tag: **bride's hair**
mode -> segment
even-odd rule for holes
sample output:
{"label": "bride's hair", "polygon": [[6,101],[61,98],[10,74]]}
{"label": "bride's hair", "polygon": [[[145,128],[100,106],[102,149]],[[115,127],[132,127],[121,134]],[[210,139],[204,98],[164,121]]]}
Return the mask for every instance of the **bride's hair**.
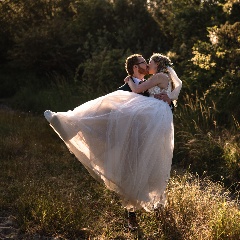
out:
{"label": "bride's hair", "polygon": [[157,73],[162,72],[166,72],[167,74],[168,70],[167,72],[167,67],[171,67],[172,65],[172,63],[170,59],[166,56],[159,53],[153,53],[153,54],[150,59],[154,61],[154,62],[158,64],[157,71]]}
{"label": "bride's hair", "polygon": [[158,63],[157,73],[162,72],[168,74],[169,78],[170,76],[172,88],[171,93],[169,93],[169,96],[172,101],[175,102],[174,106],[175,104],[176,106],[176,101],[178,98],[179,94],[182,87],[182,82],[179,78],[174,70],[171,66],[172,66],[171,60],[167,57],[163,55],[158,53],[154,53],[151,57],[150,60],[152,60],[156,63]]}
{"label": "bride's hair", "polygon": [[172,79],[171,74],[169,74],[169,72],[167,68],[167,67],[171,67],[173,65],[170,59],[166,56],[159,53],[153,53],[153,54],[150,59],[151,60],[152,60],[156,63],[158,64],[157,71],[157,73],[163,72],[167,74],[168,74],[171,80],[172,89],[176,88],[175,87],[175,86]]}

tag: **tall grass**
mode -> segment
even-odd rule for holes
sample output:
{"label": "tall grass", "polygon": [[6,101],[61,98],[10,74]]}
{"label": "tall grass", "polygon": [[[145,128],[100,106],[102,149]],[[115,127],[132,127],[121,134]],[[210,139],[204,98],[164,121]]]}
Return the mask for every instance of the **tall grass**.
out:
{"label": "tall grass", "polygon": [[89,89],[83,84],[79,84],[72,81],[69,84],[69,80],[65,77],[61,75],[56,74],[52,74],[52,76],[48,78],[51,79],[51,85],[49,82],[48,87],[37,86],[41,83],[36,84],[32,83],[19,88],[15,95],[10,99],[9,99],[8,103],[12,108],[24,111],[38,114],[43,112],[44,110],[49,109],[56,111],[66,111],[74,108],[82,103],[92,99],[97,96],[96,92],[93,93],[91,89]]}
{"label": "tall grass", "polygon": [[173,173],[168,186],[168,203],[161,213],[161,218],[157,219],[154,214],[141,211],[137,212],[140,229],[135,232],[129,232],[125,227],[126,223],[125,212],[118,197],[115,193],[106,190],[104,186],[95,181],[68,150],[60,139],[52,130],[44,118],[23,113],[0,110],[0,167],[1,171],[0,178],[0,210],[10,211],[16,218],[22,233],[25,239],[32,239],[38,234],[45,236],[57,236],[63,239],[176,239],[238,239],[240,235],[240,215],[238,197],[234,199],[230,198],[230,194],[221,184],[212,182],[207,178],[203,179],[189,173],[182,173],[178,169]]}
{"label": "tall grass", "polygon": [[187,172],[182,175],[175,172],[170,180],[168,187],[168,204],[162,215],[163,220],[161,227],[168,237],[170,239],[239,239],[240,215],[238,203],[238,199],[235,201],[232,200],[228,191],[224,190],[223,186],[219,183],[213,183],[207,178],[200,178],[196,175],[193,175]]}
{"label": "tall grass", "polygon": [[186,168],[190,167],[191,170],[200,174],[204,173],[205,171],[215,180],[223,180],[228,186],[236,182],[240,182],[240,130],[238,121],[233,118],[232,125],[227,128],[217,124],[220,120],[216,118],[218,110],[215,106],[214,102],[202,97],[202,98],[197,95],[194,99],[187,95],[179,106],[174,116],[175,118],[175,137],[176,147],[175,162]]}

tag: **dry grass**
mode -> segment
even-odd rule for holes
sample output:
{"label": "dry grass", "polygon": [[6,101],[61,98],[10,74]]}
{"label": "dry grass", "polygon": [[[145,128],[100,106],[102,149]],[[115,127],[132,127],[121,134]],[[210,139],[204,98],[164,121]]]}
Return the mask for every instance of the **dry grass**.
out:
{"label": "dry grass", "polygon": [[126,223],[125,212],[118,197],[114,193],[107,190],[102,185],[95,181],[67,149],[63,143],[48,125],[44,118],[21,113],[0,110],[0,166],[1,170],[0,179],[0,210],[7,210],[16,216],[19,225],[26,238],[32,239],[35,233],[47,236],[57,236],[63,239],[165,239],[195,239],[217,239],[240,239],[240,212],[237,198],[231,199],[229,194],[220,184],[212,182],[206,178],[202,179],[188,173],[173,172],[168,188],[168,203],[165,209],[161,211],[161,219],[157,220],[154,214],[139,211],[138,216],[140,228],[136,233],[129,232],[125,227]]}
{"label": "dry grass", "polygon": [[210,101],[203,97],[201,99],[196,93],[196,98],[192,98],[188,95],[185,96],[183,103],[179,105],[174,115],[175,119],[175,146],[176,150],[174,156],[175,160],[185,168],[190,167],[191,171],[201,174],[206,172],[216,181],[223,180],[226,185],[230,186],[240,181],[240,130],[238,121],[233,116],[233,122],[226,127],[218,124],[221,119],[217,119],[218,112],[213,101]]}
{"label": "dry grass", "polygon": [[[169,224],[173,225],[174,224],[176,231],[179,235],[178,239],[237,239],[240,235],[240,214],[238,201],[230,198],[230,193],[226,190],[223,187],[220,183],[214,183],[207,179],[209,178],[202,179],[189,173],[186,173],[182,175],[174,173],[168,185],[169,190],[169,203],[164,213],[164,219],[168,219],[168,216],[171,216]],[[171,231],[170,235],[174,232],[175,231]]]}

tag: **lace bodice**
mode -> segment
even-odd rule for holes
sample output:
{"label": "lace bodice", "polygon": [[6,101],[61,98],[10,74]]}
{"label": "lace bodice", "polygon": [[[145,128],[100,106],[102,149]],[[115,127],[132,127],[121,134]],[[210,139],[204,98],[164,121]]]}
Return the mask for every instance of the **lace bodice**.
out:
{"label": "lace bodice", "polygon": [[148,91],[150,95],[150,97],[154,97],[155,94],[159,94],[165,92],[163,93],[167,93],[168,97],[171,92],[171,84],[169,83],[167,88],[163,89],[162,90],[159,86],[155,86],[149,89]]}
{"label": "lace bodice", "polygon": [[[154,94],[158,94],[163,92],[167,93],[167,94],[171,100],[177,100],[178,98],[178,96],[182,87],[182,82],[178,77],[176,73],[171,67],[167,67],[168,71],[170,75],[168,77],[172,78],[171,79],[171,81],[169,81],[168,87],[165,89],[161,89],[160,87],[156,86],[148,90],[151,98],[152,96],[153,98]],[[174,86],[174,88],[172,91],[172,86],[171,82],[173,82]]]}

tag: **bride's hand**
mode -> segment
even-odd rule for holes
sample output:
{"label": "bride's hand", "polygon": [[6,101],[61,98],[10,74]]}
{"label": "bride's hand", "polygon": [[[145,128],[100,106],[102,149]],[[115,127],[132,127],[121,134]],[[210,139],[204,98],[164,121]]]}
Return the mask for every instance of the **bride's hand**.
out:
{"label": "bride's hand", "polygon": [[128,75],[124,80],[125,83],[128,83],[130,79],[130,77]]}

